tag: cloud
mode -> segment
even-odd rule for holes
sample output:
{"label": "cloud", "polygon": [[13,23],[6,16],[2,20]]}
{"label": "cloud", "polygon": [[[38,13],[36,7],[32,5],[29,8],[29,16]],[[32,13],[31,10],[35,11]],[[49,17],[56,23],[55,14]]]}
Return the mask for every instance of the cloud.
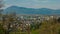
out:
{"label": "cloud", "polygon": [[20,7],[24,7],[35,8],[55,8],[53,9],[57,8],[60,8],[59,5],[60,7],[60,1],[59,3],[60,0],[6,0],[6,7],[13,5],[20,6]]}
{"label": "cloud", "polygon": [[49,0],[37,0],[40,2],[47,2]]}
{"label": "cloud", "polygon": [[50,2],[47,0],[33,0],[33,2],[40,3]]}
{"label": "cloud", "polygon": [[11,4],[5,4],[3,8],[4,9],[8,8],[9,7],[13,5]]}

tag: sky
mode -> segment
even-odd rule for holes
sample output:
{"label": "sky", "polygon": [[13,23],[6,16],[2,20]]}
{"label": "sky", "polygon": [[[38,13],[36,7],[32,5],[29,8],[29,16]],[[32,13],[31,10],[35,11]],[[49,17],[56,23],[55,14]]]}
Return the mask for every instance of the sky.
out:
{"label": "sky", "polygon": [[4,0],[5,4],[5,7],[13,6],[17,6],[30,8],[45,8],[56,9],[60,9],[60,0]]}

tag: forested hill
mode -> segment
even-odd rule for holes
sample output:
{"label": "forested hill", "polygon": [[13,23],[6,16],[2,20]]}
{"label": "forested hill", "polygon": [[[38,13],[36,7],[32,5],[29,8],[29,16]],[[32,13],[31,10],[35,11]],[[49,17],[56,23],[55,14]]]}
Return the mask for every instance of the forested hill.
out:
{"label": "forested hill", "polygon": [[60,14],[60,10],[56,10],[47,8],[41,8],[37,9],[31,8],[20,7],[16,6],[11,6],[9,7],[4,10],[4,13],[8,12],[9,13],[13,11],[14,11],[18,14],[38,14],[49,15],[56,14],[56,15]]}

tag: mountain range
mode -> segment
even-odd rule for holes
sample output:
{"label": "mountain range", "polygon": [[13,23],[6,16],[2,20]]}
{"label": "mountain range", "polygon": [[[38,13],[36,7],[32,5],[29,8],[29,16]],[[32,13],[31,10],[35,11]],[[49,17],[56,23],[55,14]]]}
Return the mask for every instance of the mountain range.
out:
{"label": "mountain range", "polygon": [[18,14],[38,14],[47,15],[51,15],[55,14],[58,15],[59,14],[60,16],[60,10],[58,8],[57,10],[46,8],[41,8],[37,9],[31,8],[21,7],[15,6],[11,6],[9,7],[3,10],[5,11],[3,13],[9,12],[8,13],[15,11],[13,12],[16,12]]}

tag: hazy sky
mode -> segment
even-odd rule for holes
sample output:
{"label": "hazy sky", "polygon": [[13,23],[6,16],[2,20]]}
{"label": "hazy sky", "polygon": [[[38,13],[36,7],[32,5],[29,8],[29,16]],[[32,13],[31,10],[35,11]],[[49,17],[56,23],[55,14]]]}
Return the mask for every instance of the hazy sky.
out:
{"label": "hazy sky", "polygon": [[14,5],[22,7],[35,8],[47,8],[56,9],[60,9],[60,0],[5,0],[5,6],[9,6]]}

